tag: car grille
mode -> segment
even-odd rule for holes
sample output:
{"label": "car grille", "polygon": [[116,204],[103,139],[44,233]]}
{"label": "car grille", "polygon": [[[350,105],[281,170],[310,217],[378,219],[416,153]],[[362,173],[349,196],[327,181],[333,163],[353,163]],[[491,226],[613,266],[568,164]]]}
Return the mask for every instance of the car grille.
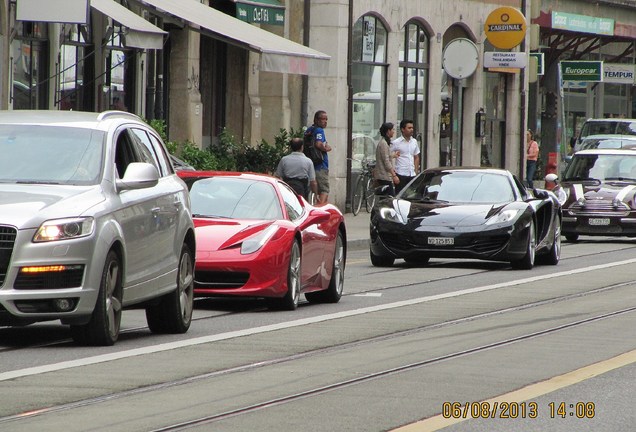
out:
{"label": "car grille", "polygon": [[31,290],[56,289],[72,288],[81,286],[84,273],[84,265],[77,265],[63,271],[55,271],[35,273],[27,273],[19,272],[14,285],[14,289]]}
{"label": "car grille", "polygon": [[239,288],[245,285],[249,278],[249,273],[245,272],[212,271],[211,271],[197,270],[195,273],[195,288],[210,289],[230,289]]}
{"label": "car grille", "polygon": [[577,202],[574,203],[567,209],[571,215],[582,216],[609,216],[624,217],[628,215],[630,210],[625,203],[620,203],[620,208],[614,208],[612,202],[605,200],[587,200],[584,206],[581,205]]}
{"label": "car grille", "polygon": [[429,246],[427,243],[428,236],[422,235],[415,235],[415,237],[405,237],[392,233],[381,233],[381,241],[389,248],[396,251],[408,251],[414,249],[423,249],[441,251],[471,251],[479,254],[488,255],[496,253],[506,246],[509,240],[509,235],[487,236],[467,236],[455,238],[455,244],[451,246]]}
{"label": "car grille", "polygon": [[15,228],[6,226],[0,226],[0,286],[3,286],[9,266],[14,245],[17,234],[17,230]]}

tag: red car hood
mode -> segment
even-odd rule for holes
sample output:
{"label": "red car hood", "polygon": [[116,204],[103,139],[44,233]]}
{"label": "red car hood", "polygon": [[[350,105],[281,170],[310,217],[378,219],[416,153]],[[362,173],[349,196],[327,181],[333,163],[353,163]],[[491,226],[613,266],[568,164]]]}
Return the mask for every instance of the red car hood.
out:
{"label": "red car hood", "polygon": [[274,222],[270,220],[249,220],[194,218],[194,222],[196,234],[197,252],[211,252],[227,248],[240,243],[245,239],[261,231],[271,225]]}

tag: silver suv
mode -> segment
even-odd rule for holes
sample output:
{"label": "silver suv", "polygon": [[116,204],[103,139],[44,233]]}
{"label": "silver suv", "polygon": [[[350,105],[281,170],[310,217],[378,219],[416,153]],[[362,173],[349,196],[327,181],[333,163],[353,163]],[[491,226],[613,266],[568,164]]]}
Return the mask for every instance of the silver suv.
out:
{"label": "silver suv", "polygon": [[187,187],[175,174],[167,152],[159,136],[138,117],[124,112],[108,111],[101,114],[59,111],[0,111],[0,325],[24,325],[39,321],[58,320],[70,326],[73,338],[77,343],[92,345],[113,345],[119,336],[122,309],[130,307],[145,308],[149,330],[158,333],[185,333],[190,326],[193,307],[193,275],[195,240]]}

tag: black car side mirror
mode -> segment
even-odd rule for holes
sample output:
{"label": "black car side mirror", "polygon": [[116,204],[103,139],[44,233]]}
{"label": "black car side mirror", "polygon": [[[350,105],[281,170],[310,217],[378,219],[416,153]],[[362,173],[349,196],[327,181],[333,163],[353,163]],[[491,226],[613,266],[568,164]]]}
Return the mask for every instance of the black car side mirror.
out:
{"label": "black car side mirror", "polygon": [[391,189],[389,185],[384,185],[377,187],[374,191],[375,195],[382,196],[390,196],[391,194]]}
{"label": "black car side mirror", "polygon": [[535,198],[541,199],[545,199],[549,197],[549,193],[545,190],[541,189],[533,189],[533,194]]}

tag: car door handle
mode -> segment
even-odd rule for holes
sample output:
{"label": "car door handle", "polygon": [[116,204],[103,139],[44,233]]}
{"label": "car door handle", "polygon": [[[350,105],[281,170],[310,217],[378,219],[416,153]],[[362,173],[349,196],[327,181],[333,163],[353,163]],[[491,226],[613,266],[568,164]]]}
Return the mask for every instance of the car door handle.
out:
{"label": "car door handle", "polygon": [[154,214],[160,213],[161,212],[161,208],[159,207],[154,207],[156,208],[152,208],[151,211]]}

